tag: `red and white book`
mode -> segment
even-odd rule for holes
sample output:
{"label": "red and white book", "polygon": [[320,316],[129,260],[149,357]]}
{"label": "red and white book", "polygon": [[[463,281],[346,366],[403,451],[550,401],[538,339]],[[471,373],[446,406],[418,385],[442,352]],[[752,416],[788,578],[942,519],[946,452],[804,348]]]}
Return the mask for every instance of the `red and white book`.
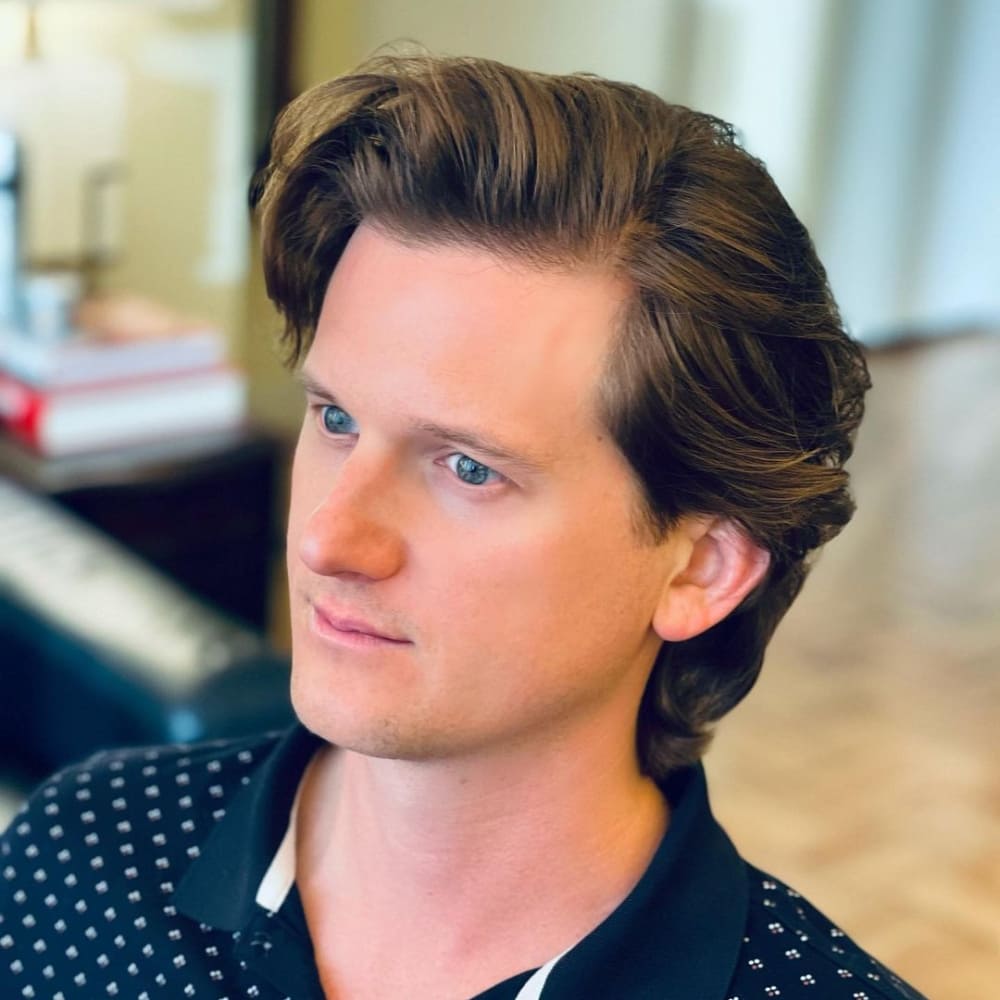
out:
{"label": "red and white book", "polygon": [[40,388],[0,370],[0,426],[41,454],[51,458],[235,428],[244,422],[246,415],[246,381],[243,373],[226,365],[207,369],[73,387]]}

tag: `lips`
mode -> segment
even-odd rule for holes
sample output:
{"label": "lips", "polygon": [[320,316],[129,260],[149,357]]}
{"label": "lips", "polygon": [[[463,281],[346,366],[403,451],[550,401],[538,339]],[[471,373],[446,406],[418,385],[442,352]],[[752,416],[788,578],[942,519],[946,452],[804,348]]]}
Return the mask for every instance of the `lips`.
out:
{"label": "lips", "polygon": [[401,645],[409,644],[409,640],[402,638],[376,624],[329,604],[312,601],[313,624],[315,630],[330,637],[363,642],[367,640],[376,643],[385,643]]}

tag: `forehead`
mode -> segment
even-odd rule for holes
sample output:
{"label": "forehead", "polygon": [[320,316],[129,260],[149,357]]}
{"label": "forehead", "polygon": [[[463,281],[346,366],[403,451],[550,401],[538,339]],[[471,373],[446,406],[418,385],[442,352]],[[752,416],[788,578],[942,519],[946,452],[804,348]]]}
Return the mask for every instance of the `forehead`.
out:
{"label": "forehead", "polygon": [[391,404],[428,419],[469,417],[535,431],[544,420],[554,428],[596,419],[596,392],[629,290],[625,282],[604,272],[544,270],[467,246],[406,244],[364,224],[353,235],[330,280],[315,337],[305,364],[307,372],[349,402],[352,393],[371,406]]}

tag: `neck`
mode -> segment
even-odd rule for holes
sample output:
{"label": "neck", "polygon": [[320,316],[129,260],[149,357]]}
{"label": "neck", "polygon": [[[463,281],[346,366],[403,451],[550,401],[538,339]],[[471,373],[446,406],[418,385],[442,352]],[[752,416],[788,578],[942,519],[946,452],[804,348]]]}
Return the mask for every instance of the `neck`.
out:
{"label": "neck", "polygon": [[[311,764],[302,789],[296,875],[326,996],[342,1000],[380,1000],[406,995],[418,1000],[445,995],[474,995],[520,971],[540,966],[578,942],[622,901],[642,875],[667,825],[667,806],[657,787],[639,773],[631,739],[609,736],[609,730],[564,744],[503,749],[502,754],[417,762],[372,758],[341,749],[321,752]],[[386,969],[385,955],[393,954],[392,969]]]}
{"label": "neck", "polygon": [[344,845],[378,845],[383,862],[396,854],[408,870],[434,869],[440,865],[475,864],[507,844],[506,857],[538,859],[538,867],[548,867],[547,854],[568,851],[589,857],[606,841],[619,844],[621,835],[637,825],[663,826],[665,804],[654,784],[642,776],[627,753],[595,761],[569,755],[519,762],[513,760],[464,762],[460,761],[410,762],[367,757],[346,751],[331,751],[317,766],[317,781],[327,781],[329,831]]}
{"label": "neck", "polygon": [[300,884],[311,921],[322,907],[337,911],[338,926],[405,925],[426,933],[445,962],[505,945],[518,958],[506,974],[543,962],[575,943],[616,907],[640,878],[667,826],[667,806],[656,785],[639,773],[632,744],[590,740],[583,752],[524,750],[523,757],[506,749],[502,760],[408,762],[372,758],[341,750],[326,751],[313,762],[304,788],[299,863]]}

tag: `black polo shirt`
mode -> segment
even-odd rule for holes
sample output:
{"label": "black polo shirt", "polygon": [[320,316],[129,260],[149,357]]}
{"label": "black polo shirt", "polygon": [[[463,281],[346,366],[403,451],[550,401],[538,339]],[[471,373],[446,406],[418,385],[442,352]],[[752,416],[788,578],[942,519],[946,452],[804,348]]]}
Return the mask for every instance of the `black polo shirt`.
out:
{"label": "black polo shirt", "polygon": [[[289,821],[300,778],[320,740],[299,726],[285,733],[195,746],[107,752],[60,773],[39,788],[0,841],[0,997],[30,1000],[97,1000],[102,998],[229,1000],[239,998],[323,1000],[302,907],[294,885],[294,842]],[[672,808],[670,827],[641,881],[613,913],[558,960],[495,985],[474,1000],[756,1000],[797,997],[813,1000],[913,1000],[920,996],[870,957],[794,891],[743,861],[710,813],[703,770],[699,767],[678,774],[664,789]]]}

